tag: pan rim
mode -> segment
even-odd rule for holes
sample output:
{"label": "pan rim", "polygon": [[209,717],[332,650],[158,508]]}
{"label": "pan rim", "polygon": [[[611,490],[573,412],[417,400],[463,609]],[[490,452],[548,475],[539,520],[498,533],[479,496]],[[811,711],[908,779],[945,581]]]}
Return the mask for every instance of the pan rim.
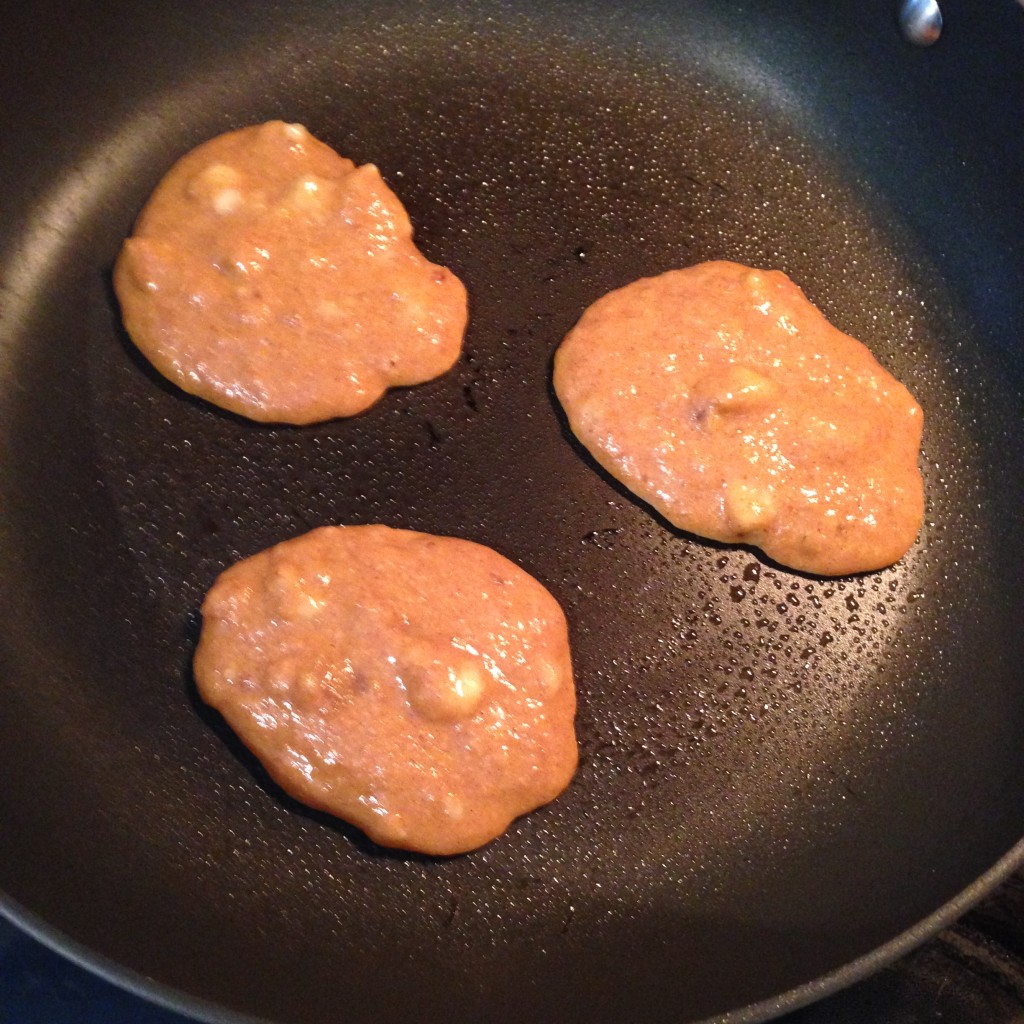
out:
{"label": "pan rim", "polygon": [[[831,996],[870,976],[919,947],[960,918],[1024,864],[1024,841],[1023,837],[983,874],[928,916],[869,952],[824,975],[778,994],[723,1014],[700,1019],[693,1024],[761,1024]],[[0,915],[43,945],[105,981],[163,1008],[208,1024],[278,1024],[273,1019],[254,1016],[218,1005],[128,968],[74,940],[0,890]]]}

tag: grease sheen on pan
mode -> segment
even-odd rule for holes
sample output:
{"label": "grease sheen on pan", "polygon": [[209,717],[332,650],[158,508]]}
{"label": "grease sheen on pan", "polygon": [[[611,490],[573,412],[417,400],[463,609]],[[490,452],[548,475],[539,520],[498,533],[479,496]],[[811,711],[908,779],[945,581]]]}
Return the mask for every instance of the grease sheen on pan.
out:
{"label": "grease sheen on pan", "polygon": [[513,819],[552,800],[567,786],[578,764],[574,720],[576,702],[566,620],[557,602],[537,580],[492,549],[460,539],[371,525],[322,527],[236,563],[221,574],[204,600],[202,632],[193,665],[201,697],[216,708],[282,787],[299,800],[356,824],[377,843],[435,854],[468,852],[500,835]]}
{"label": "grease sheen on pan", "polygon": [[575,434],[601,465],[676,526],[713,540],[754,545],[782,564],[814,574],[843,575],[881,568],[901,559],[915,540],[923,519],[923,485],[918,463],[923,413],[911,394],[879,364],[866,346],[832,326],[785,274],[715,261],[637,281],[604,296],[590,306],[556,352],[554,386]]}
{"label": "grease sheen on pan", "polygon": [[357,414],[378,400],[389,386],[419,384],[447,372],[459,355],[467,317],[466,290],[451,272],[426,260],[414,244],[412,226],[401,203],[371,163],[359,167],[314,138],[303,126],[274,121],[223,134],[197,147],[173,165],[146,204],[116,263],[114,281],[126,328],[136,345],[161,373],[187,391],[253,420],[302,424]]}

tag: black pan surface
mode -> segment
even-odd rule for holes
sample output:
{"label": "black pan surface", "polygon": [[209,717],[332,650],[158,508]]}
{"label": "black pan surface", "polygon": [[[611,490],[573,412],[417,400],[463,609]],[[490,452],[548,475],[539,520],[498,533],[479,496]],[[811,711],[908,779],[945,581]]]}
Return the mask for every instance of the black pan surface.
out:
{"label": "black pan surface", "polygon": [[[252,1015],[277,1021],[761,1020],[851,979],[928,934],[1024,859],[1024,737],[1022,594],[1024,152],[1018,130],[1024,103],[1024,13],[1014,4],[946,3],[947,33],[932,51],[914,51],[898,36],[889,4],[739,3],[395,3],[374,4],[27,4],[6,15],[0,70],[4,114],[0,356],[0,612],[3,624],[0,735],[0,879],[5,911],[97,968],[212,1021]],[[570,618],[580,702],[581,769],[569,792],[476,854],[437,860],[379,850],[353,829],[290,801],[197,698],[189,670],[203,592],[229,562],[325,522],[373,522],[469,537],[512,557],[552,589]],[[816,580],[673,530],[604,475],[570,437],[549,386],[551,353],[590,301],[633,278],[716,256],[784,270],[914,391],[925,411],[926,528],[899,566],[855,579]],[[220,412],[161,381],[125,338],[109,284],[112,260],[146,196],[175,157],[214,133],[276,116],[300,121],[348,157],[375,162],[408,206],[424,252],[462,275],[471,295],[471,324],[459,366],[434,384],[391,394],[361,418],[302,429],[259,426]]]}

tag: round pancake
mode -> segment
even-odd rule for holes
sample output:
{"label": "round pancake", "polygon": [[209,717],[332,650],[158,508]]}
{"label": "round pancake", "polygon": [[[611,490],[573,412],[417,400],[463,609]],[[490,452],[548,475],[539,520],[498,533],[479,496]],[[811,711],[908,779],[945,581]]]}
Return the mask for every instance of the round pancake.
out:
{"label": "round pancake", "polygon": [[471,851],[501,834],[513,819],[554,799],[568,784],[576,768],[575,698],[566,621],[558,603],[539,582],[495,551],[468,541],[370,525],[320,528],[234,564],[219,577],[204,600],[201,636],[193,664],[199,694],[222,715],[283,789],[301,801],[354,823],[378,844],[436,854]]}
{"label": "round pancake", "polygon": [[451,272],[426,260],[413,243],[411,223],[402,205],[371,163],[359,168],[310,135],[303,126],[274,121],[217,136],[180,159],[162,180],[144,208],[116,263],[114,283],[128,334],[161,374],[187,391],[252,420],[303,424],[357,414],[378,400],[388,387],[421,383],[445,373],[459,356],[467,315],[465,288]]}
{"label": "round pancake", "polygon": [[719,541],[754,545],[779,563],[813,574],[844,575],[878,569],[899,560],[915,540],[923,520],[923,485],[918,463],[923,413],[911,394],[882,367],[864,345],[833,327],[785,274],[715,261],[641,280],[606,295],[589,307],[555,354],[554,385],[575,435],[607,471],[681,529]]}

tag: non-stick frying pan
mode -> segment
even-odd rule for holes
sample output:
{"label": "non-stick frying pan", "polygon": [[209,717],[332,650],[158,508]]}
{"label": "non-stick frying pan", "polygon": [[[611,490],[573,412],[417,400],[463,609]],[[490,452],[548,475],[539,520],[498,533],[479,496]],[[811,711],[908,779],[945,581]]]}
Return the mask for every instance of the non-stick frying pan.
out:
{"label": "non-stick frying pan", "polygon": [[[44,0],[6,10],[0,48],[3,131],[0,540],[3,655],[0,730],[0,880],[6,913],[96,969],[212,1021],[248,1014],[277,1021],[758,1021],[856,978],[939,928],[1024,858],[1024,742],[1021,489],[1024,472],[1021,338],[1024,334],[1024,11],[1009,1],[945,3],[946,33],[930,51],[907,45],[886,2],[468,2],[58,4]],[[511,556],[555,592],[570,618],[580,702],[581,770],[567,794],[478,853],[438,860],[377,850],[355,830],[288,800],[196,696],[189,669],[202,593],[227,563],[324,522],[374,522],[470,537]],[[633,278],[717,256],[786,270],[841,328],[865,340],[925,408],[926,528],[903,563],[862,577],[822,581],[675,531],[602,474],[568,433],[549,386],[552,351],[590,301]],[[463,360],[440,381],[391,394],[361,418],[302,429],[261,426],[222,413],[161,381],[125,338],[110,288],[110,266],[144,199],[176,156],[221,130],[274,117],[300,121],[347,156],[376,163],[408,205],[424,251],[465,279],[473,307]]]}

